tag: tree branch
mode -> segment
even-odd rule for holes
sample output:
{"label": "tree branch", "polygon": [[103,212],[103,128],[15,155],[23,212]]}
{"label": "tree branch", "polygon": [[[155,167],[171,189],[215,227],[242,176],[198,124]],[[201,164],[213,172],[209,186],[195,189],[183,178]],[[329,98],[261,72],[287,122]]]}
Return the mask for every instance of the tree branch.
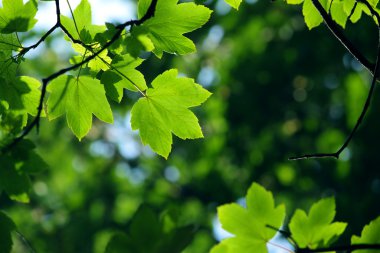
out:
{"label": "tree branch", "polygon": [[[60,70],[43,79],[42,78],[42,83],[41,94],[38,109],[37,115],[30,124],[26,127],[22,133],[11,142],[7,145],[0,149],[0,154],[5,153],[12,149],[16,145],[36,127],[38,131],[39,123],[43,109],[43,103],[46,96],[46,92],[48,84],[53,80],[58,77],[87,63],[96,57],[101,53],[112,45],[121,35],[124,29],[129,26],[131,27],[134,25],[141,25],[147,20],[154,16],[155,11],[158,0],[152,0],[147,12],[141,19],[128,21],[115,27],[117,30],[112,38],[98,51],[88,57],[79,63],[69,67]],[[55,0],[56,6],[57,24],[53,27],[58,26],[67,34],[69,34],[60,21],[60,15],[59,0]],[[89,46],[80,41],[74,40],[72,41],[82,45]],[[45,34],[45,38],[53,32]],[[40,43],[44,40],[40,40],[36,48]],[[49,31],[53,29],[52,27]]]}
{"label": "tree branch", "polygon": [[375,249],[380,249],[380,244],[352,244],[354,245],[340,246],[336,246],[324,248],[315,249],[301,248],[296,250],[295,252],[298,253],[316,253],[320,252],[320,253],[324,252],[341,251],[351,252],[359,250],[370,249],[377,250]]}
{"label": "tree branch", "polygon": [[374,71],[375,64],[371,63],[357,48],[345,35],[340,27],[335,23],[331,17],[325,10],[319,1],[320,0],[312,0],[312,2],[323,18],[324,22],[329,29],[342,45],[346,48],[348,52],[366,68],[370,71],[373,76],[374,74],[373,69]]}
{"label": "tree branch", "polygon": [[[297,160],[315,158],[334,158],[338,159],[340,155],[349,144],[362,122],[370,106],[377,80],[380,66],[380,35],[380,17],[379,15],[366,0],[358,0],[366,4],[371,11],[372,15],[376,17],[378,25],[378,47],[377,51],[376,62],[374,68],[371,72],[373,76],[369,92],[363,108],[361,113],[354,127],[343,144],[339,149],[339,150],[333,153],[324,153],[308,154],[294,157],[290,157],[289,160]],[[320,7],[322,7],[318,0],[312,0],[314,4],[315,1]],[[328,19],[330,17],[327,15]]]}

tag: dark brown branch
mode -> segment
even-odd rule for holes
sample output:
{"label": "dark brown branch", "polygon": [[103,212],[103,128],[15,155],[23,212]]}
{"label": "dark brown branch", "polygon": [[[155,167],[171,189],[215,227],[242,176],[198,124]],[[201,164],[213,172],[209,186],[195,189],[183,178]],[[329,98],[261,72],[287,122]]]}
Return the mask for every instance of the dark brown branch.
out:
{"label": "dark brown branch", "polygon": [[[361,113],[354,127],[349,135],[346,140],[340,148],[339,150],[334,153],[322,153],[310,154],[299,156],[289,158],[289,160],[297,160],[315,158],[334,158],[338,159],[343,150],[348,146],[354,135],[357,131],[363,120],[370,106],[377,80],[379,71],[380,51],[380,17],[372,7],[367,3],[370,9],[373,14],[377,18],[378,24],[378,46],[375,66],[372,73],[376,73],[373,76],[372,81],[368,95]],[[318,0],[312,0],[315,1],[319,3]],[[367,1],[365,0],[359,0],[362,1]]]}
{"label": "dark brown branch", "polygon": [[[144,22],[150,18],[154,16],[156,6],[158,0],[152,0],[147,12],[140,20],[134,20],[128,21],[122,24],[117,26],[117,30],[113,37],[98,51],[88,57],[79,63],[69,67],[60,70],[43,79],[42,80],[42,86],[40,99],[38,109],[37,115],[33,120],[24,130],[21,135],[16,138],[11,142],[7,145],[0,149],[0,154],[5,153],[12,149],[16,145],[36,127],[38,129],[41,116],[43,109],[43,103],[46,96],[46,92],[48,84],[53,80],[58,77],[70,71],[78,68],[87,63],[96,57],[113,44],[121,35],[124,29],[129,26],[131,27],[134,25],[140,25]],[[57,24],[62,30],[66,28],[60,24],[60,17],[59,0],[55,0],[56,4]],[[72,41],[82,45],[89,46],[80,41],[74,40]]]}
{"label": "dark brown branch", "polygon": [[295,251],[297,253],[316,253],[320,252],[320,253],[324,252],[341,251],[351,252],[359,250],[365,250],[365,249],[369,250],[373,250],[380,249],[380,244],[352,244],[354,245],[340,246],[336,246],[324,248],[314,249],[302,248]]}
{"label": "dark brown branch", "polygon": [[56,14],[57,18],[56,20],[56,24],[47,31],[36,43],[32,45],[27,47],[23,47],[19,54],[20,55],[24,55],[29,51],[38,47],[40,44],[46,40],[48,36],[53,33],[56,29],[60,27],[60,13],[59,0],[55,0],[56,8]]}
{"label": "dark brown branch", "polygon": [[312,2],[323,18],[326,25],[329,29],[343,46],[347,49],[348,52],[366,68],[370,71],[373,76],[373,72],[375,65],[368,60],[358,49],[345,35],[340,27],[333,21],[331,17],[325,10],[319,1],[320,0],[312,0]]}

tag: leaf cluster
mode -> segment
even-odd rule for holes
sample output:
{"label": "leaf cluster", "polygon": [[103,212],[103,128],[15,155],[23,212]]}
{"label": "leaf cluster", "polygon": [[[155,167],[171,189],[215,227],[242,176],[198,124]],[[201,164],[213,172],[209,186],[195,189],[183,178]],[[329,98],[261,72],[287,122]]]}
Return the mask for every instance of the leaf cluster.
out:
{"label": "leaf cluster", "polygon": [[[335,241],[343,234],[347,226],[347,223],[341,222],[334,222],[336,212],[335,201],[333,197],[322,199],[312,205],[308,213],[301,209],[297,209],[290,219],[290,221],[287,225],[284,220],[285,216],[285,207],[283,204],[276,207],[274,201],[272,194],[257,183],[253,183],[249,189],[246,196],[246,203],[247,207],[245,208],[236,203],[223,205],[218,208],[218,216],[223,228],[232,234],[232,237],[223,240],[211,250],[211,253],[253,252],[254,251],[268,253],[268,245],[284,249],[289,252],[335,252],[337,247],[332,246]],[[338,248],[342,250],[358,249],[366,249],[359,252],[375,252],[374,249],[380,249],[380,243],[379,230],[380,228],[380,216],[368,225],[364,227],[360,237],[353,235],[350,244]],[[271,239],[279,232],[293,245],[293,249],[286,246],[281,246]],[[282,227],[289,227],[289,232],[279,229]]]}

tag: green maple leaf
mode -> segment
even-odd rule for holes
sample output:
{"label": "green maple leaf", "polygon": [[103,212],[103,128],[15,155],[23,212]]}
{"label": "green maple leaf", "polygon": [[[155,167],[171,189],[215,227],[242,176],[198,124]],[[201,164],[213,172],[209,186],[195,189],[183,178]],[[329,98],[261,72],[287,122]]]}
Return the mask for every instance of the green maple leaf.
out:
{"label": "green maple leaf", "polygon": [[12,51],[16,51],[21,48],[22,48],[18,39],[17,38],[16,34],[12,33],[14,34],[0,34],[0,50],[4,55],[5,58],[10,58],[12,55]]}
{"label": "green maple leaf", "polygon": [[172,140],[172,133],[182,139],[193,139],[203,137],[202,131],[199,125],[197,117],[187,108],[198,106],[208,99],[211,93],[204,89],[192,79],[183,77],[178,77],[178,72],[175,68],[165,72],[157,77],[152,83],[153,88],[147,89],[145,97],[139,99],[132,109],[132,116],[131,121],[132,129],[136,130],[139,129],[141,138],[144,145],[148,144],[155,152],[164,157],[167,158],[171,150]]}
{"label": "green maple leaf", "polygon": [[223,228],[235,236],[224,240],[211,251],[213,253],[229,253],[254,252],[267,253],[268,251],[266,245],[269,240],[274,237],[276,231],[268,227],[268,225],[276,228],[280,228],[285,217],[285,206],[282,205],[275,207],[274,200],[271,192],[267,191],[261,186],[254,182],[248,191],[246,198],[247,208],[244,208],[236,203],[228,204],[218,207],[218,216]]}
{"label": "green maple leaf", "polygon": [[136,92],[139,91],[146,91],[147,87],[144,76],[141,72],[135,69],[143,62],[143,59],[133,57],[127,54],[120,56],[116,56],[112,61],[111,69],[103,73],[102,76],[101,82],[105,85],[107,96],[118,102],[120,102],[123,96],[123,90],[126,89]]}
{"label": "green maple leaf", "polygon": [[229,4],[229,5],[237,10],[238,10],[239,7],[242,1],[243,0],[225,0],[226,3]]}
{"label": "green maple leaf", "polygon": [[143,30],[133,29],[129,35],[125,38],[125,43],[127,47],[126,49],[128,53],[132,56],[136,58],[139,56],[142,51],[151,52],[155,48],[153,43],[146,33]]}
{"label": "green maple leaf", "polygon": [[38,20],[34,19],[37,12],[37,0],[32,0],[28,2],[24,5],[22,0],[2,0],[3,8],[0,8],[0,32],[5,34],[9,33],[18,32],[25,32],[29,30],[34,26],[37,21]]}
{"label": "green maple leaf", "polygon": [[13,244],[11,234],[11,232],[15,230],[16,226],[12,220],[6,215],[2,212],[0,212],[0,252],[2,253],[11,252],[11,251]]}
{"label": "green maple leaf", "polygon": [[24,113],[28,113],[36,117],[41,93],[39,89],[41,83],[37,80],[31,77],[25,76],[21,76],[13,79],[15,80],[6,80],[0,84],[0,101],[6,101],[10,109],[18,111]]}
{"label": "green maple leaf", "polygon": [[289,227],[293,238],[297,243],[299,247],[303,248],[307,247],[311,249],[315,249],[319,247],[327,247],[345,231],[347,224],[342,222],[336,222],[332,223],[334,219],[336,211],[335,210],[335,202],[334,198],[327,198],[319,201],[311,207],[308,215],[302,210],[296,210],[289,224]]}
{"label": "green maple leaf", "polygon": [[80,141],[89,131],[92,125],[92,116],[93,114],[102,121],[109,123],[113,123],[113,117],[111,109],[106,97],[104,87],[99,80],[86,76],[75,77],[66,75],[53,80],[48,87],[48,91],[51,93],[47,103],[49,120],[52,120],[66,113],[67,124]]}
{"label": "green maple leaf", "polygon": [[[160,58],[164,52],[173,53],[183,55],[197,51],[196,50],[194,43],[189,39],[183,35],[199,28],[206,23],[209,19],[212,11],[204,6],[191,3],[185,3],[177,4],[178,0],[158,0],[154,15],[153,17],[144,22],[142,26],[135,28],[138,30],[142,29],[147,32],[155,47],[153,51]],[[138,4],[138,17],[141,18],[145,15],[150,5],[151,0],[140,0]]]}
{"label": "green maple leaf", "polygon": [[104,32],[107,28],[104,26],[92,25],[92,15],[91,6],[88,0],[82,0],[73,12],[73,17],[71,18],[67,17],[63,15],[60,16],[62,24],[73,37],[75,39],[80,40],[85,43],[89,43],[93,42],[94,38],[95,38],[96,34]]}
{"label": "green maple leaf", "polygon": [[[88,67],[95,72],[97,72],[101,70],[105,71],[108,70],[112,60],[108,55],[107,57],[108,51],[109,50],[104,49],[103,51],[99,53],[96,57],[90,60],[87,64]],[[72,65],[78,63],[82,61],[86,58],[92,55],[102,48],[98,47],[92,47],[93,52],[79,44],[72,44],[73,49],[81,55],[79,56],[74,56],[71,61]]]}
{"label": "green maple leaf", "polygon": [[[380,216],[378,217],[363,228],[362,232],[360,237],[354,235],[351,239],[351,244],[380,244]],[[374,253],[377,251],[375,250],[371,250],[367,249],[369,250],[358,250],[358,252],[363,253]]]}

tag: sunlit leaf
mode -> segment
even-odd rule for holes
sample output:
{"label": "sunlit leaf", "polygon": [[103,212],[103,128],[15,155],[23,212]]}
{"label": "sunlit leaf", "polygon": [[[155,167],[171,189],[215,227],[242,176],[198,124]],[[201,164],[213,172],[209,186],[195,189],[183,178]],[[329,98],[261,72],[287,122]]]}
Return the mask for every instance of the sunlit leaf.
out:
{"label": "sunlit leaf", "polygon": [[229,3],[229,5],[237,10],[238,10],[239,7],[242,1],[243,0],[225,0],[228,5]]}
{"label": "sunlit leaf", "polygon": [[24,4],[22,0],[2,0],[3,8],[0,8],[0,32],[2,33],[25,32],[29,30],[34,26],[37,21],[38,20],[34,19],[37,12],[37,0],[31,0]]}
{"label": "sunlit leaf", "polygon": [[[380,216],[378,217],[363,228],[360,238],[359,236],[352,236],[351,241],[352,244],[380,244]],[[367,249],[369,250],[358,250],[359,253],[374,253],[377,251],[375,250],[371,250]]]}
{"label": "sunlit leaf", "polygon": [[126,89],[137,92],[138,91],[146,91],[147,87],[144,76],[141,72],[135,69],[143,62],[143,59],[138,58],[134,58],[129,55],[125,55],[121,56],[115,57],[114,58],[111,65],[111,69],[107,71],[102,74],[101,82],[105,85],[107,96],[118,102],[120,102],[123,97],[123,90]]}
{"label": "sunlit leaf", "polygon": [[64,26],[74,39],[80,40],[84,43],[91,43],[97,34],[105,31],[107,27],[103,26],[93,25],[92,22],[92,12],[90,2],[87,0],[81,0],[80,4],[76,8],[73,12],[72,18],[67,17],[63,15],[60,17],[62,25]]}
{"label": "sunlit leaf", "polygon": [[303,6],[302,12],[304,16],[305,20],[305,22],[308,28],[311,29],[318,26],[323,22],[323,18],[322,17],[314,5],[313,6],[312,0],[305,0]]}
{"label": "sunlit leaf", "polygon": [[303,248],[308,247],[315,250],[318,247],[327,247],[338,237],[345,231],[347,224],[342,222],[333,222],[335,215],[335,202],[334,198],[325,198],[316,203],[311,207],[308,215],[302,210],[297,209],[292,218],[289,224],[289,227],[293,238],[297,243],[299,247]]}
{"label": "sunlit leaf", "polygon": [[261,186],[255,183],[254,182],[248,191],[246,198],[247,208],[245,208],[237,204],[228,204],[218,207],[218,216],[222,225],[222,228],[236,236],[221,241],[221,246],[216,246],[211,253],[220,253],[224,252],[228,253],[241,252],[257,252],[266,253],[268,252],[266,244],[276,233],[275,228],[280,228],[285,216],[285,206],[282,205],[275,207],[273,196]]}
{"label": "sunlit leaf", "polygon": [[344,10],[344,5],[343,1],[333,1],[330,12],[332,17],[335,22],[344,28],[345,28],[348,17],[347,13]]}
{"label": "sunlit leaf", "polygon": [[94,115],[101,120],[108,123],[113,123],[113,117],[111,109],[106,97],[104,87],[99,80],[86,76],[75,77],[66,75],[53,80],[48,87],[49,92],[51,93],[47,103],[49,120],[52,120],[66,113],[67,124],[80,141],[89,131],[92,125],[92,115]]}
{"label": "sunlit leaf", "polygon": [[178,71],[173,69],[163,73],[155,79],[152,83],[153,88],[147,89],[145,97],[139,99],[132,109],[132,117],[131,121],[133,129],[139,130],[143,144],[148,144],[155,152],[164,157],[167,158],[171,150],[172,140],[172,133],[182,139],[193,139],[203,137],[202,131],[197,118],[188,108],[201,105],[211,94],[199,85],[195,83],[193,79],[182,77],[178,77]]}
{"label": "sunlit leaf", "polygon": [[[194,43],[189,39],[183,35],[199,28],[207,22],[210,17],[211,11],[207,8],[201,5],[197,5],[193,3],[185,3],[177,4],[178,0],[158,0],[154,16],[146,21],[139,29],[145,29],[149,37],[152,41],[155,47],[154,52],[157,56],[161,57],[164,51],[170,53],[180,54],[181,55],[191,53],[196,51]],[[148,7],[150,6],[151,0],[139,0],[138,14],[139,18],[143,17],[147,11]]]}

